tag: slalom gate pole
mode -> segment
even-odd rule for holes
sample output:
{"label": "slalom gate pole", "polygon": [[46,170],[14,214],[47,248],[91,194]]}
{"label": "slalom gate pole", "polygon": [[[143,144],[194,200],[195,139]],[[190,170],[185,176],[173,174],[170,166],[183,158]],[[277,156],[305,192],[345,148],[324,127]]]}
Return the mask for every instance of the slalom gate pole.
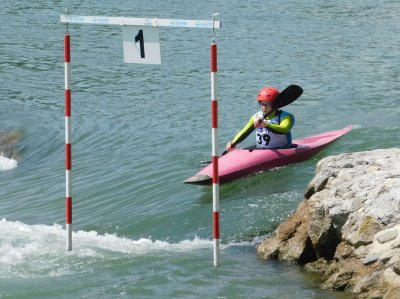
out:
{"label": "slalom gate pole", "polygon": [[219,216],[219,185],[218,156],[217,134],[218,126],[218,112],[217,89],[217,45],[214,38],[210,47],[211,53],[211,92],[212,130],[212,152],[213,174],[212,187],[213,185],[213,227],[214,249],[214,265],[215,267],[219,266],[220,252],[220,239]]}
{"label": "slalom gate pole", "polygon": [[64,51],[65,73],[65,143],[66,165],[66,250],[68,251],[72,250],[72,172],[72,156],[71,133],[71,101],[70,78],[70,36],[67,30],[64,39]]}

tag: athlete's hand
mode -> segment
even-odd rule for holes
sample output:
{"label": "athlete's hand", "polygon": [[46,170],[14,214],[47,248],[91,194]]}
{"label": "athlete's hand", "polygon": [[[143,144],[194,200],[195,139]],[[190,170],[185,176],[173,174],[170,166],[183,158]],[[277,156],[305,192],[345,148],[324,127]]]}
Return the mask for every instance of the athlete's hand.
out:
{"label": "athlete's hand", "polygon": [[254,127],[257,128],[262,128],[266,127],[266,125],[263,120],[264,119],[259,118],[255,118],[254,121]]}
{"label": "athlete's hand", "polygon": [[232,142],[228,142],[226,146],[226,150],[229,151],[233,150],[234,148],[234,146]]}

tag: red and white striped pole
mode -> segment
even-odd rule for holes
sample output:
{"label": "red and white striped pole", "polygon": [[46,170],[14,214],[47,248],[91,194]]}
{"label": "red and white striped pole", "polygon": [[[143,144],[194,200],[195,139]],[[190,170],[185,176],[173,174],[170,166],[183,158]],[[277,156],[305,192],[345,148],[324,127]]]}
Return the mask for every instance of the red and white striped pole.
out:
{"label": "red and white striped pole", "polygon": [[72,156],[71,133],[71,101],[70,78],[70,36],[67,31],[64,37],[64,50],[65,72],[65,142],[66,164],[66,250],[72,250],[72,172]]}
{"label": "red and white striped pole", "polygon": [[214,249],[214,266],[219,266],[220,248],[220,239],[219,216],[219,182],[218,159],[217,130],[218,130],[218,112],[217,89],[217,45],[215,42],[215,36],[211,45],[211,91],[212,131],[212,152],[213,174],[213,181],[212,179],[213,187],[213,227]]}

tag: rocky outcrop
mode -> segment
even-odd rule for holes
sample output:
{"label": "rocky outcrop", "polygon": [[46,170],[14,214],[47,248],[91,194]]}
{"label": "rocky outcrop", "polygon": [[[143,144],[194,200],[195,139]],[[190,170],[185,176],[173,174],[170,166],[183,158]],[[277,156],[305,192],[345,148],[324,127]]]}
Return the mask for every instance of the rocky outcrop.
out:
{"label": "rocky outcrop", "polygon": [[316,174],[306,189],[305,198],[300,204],[296,212],[278,226],[273,235],[263,241],[257,248],[258,255],[264,259],[277,259],[294,262],[304,265],[310,271],[317,273],[323,277],[322,288],[351,292],[358,298],[400,298],[400,149],[383,149],[371,151],[337,155],[325,158],[317,164]]}
{"label": "rocky outcrop", "polygon": [[16,147],[18,143],[21,139],[21,133],[17,132],[0,132],[0,155],[11,159],[17,160],[19,159],[19,155],[17,150]]}

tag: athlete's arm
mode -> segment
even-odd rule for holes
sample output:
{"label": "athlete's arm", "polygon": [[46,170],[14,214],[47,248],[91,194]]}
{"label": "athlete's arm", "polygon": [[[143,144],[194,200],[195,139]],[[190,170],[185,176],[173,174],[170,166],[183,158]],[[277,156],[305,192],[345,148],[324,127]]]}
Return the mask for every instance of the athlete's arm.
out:
{"label": "athlete's arm", "polygon": [[280,124],[274,124],[266,122],[268,128],[269,128],[279,133],[280,133],[284,134],[289,132],[291,129],[293,125],[293,123],[292,118],[288,115],[281,119],[281,121]]}
{"label": "athlete's arm", "polygon": [[231,143],[232,143],[233,147],[247,138],[254,130],[254,116],[252,116],[246,125],[236,134]]}

